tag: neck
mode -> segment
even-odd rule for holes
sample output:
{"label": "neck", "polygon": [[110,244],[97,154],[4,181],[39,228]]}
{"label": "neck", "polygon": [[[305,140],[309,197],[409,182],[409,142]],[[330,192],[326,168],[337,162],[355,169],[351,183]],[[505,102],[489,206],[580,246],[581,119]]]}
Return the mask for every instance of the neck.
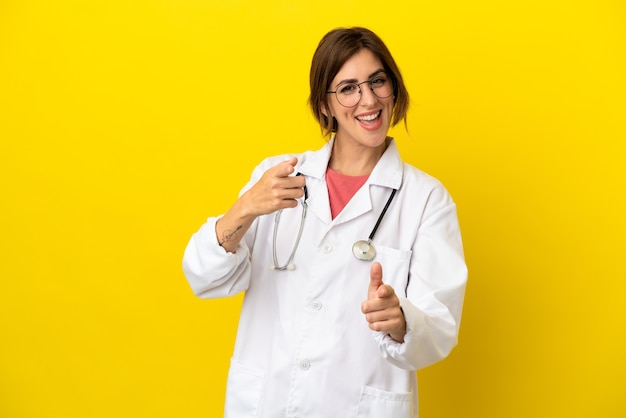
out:
{"label": "neck", "polygon": [[335,139],[328,166],[333,170],[338,173],[349,176],[361,176],[370,174],[380,159],[392,139],[387,138],[378,147],[370,147],[357,144],[351,146]]}

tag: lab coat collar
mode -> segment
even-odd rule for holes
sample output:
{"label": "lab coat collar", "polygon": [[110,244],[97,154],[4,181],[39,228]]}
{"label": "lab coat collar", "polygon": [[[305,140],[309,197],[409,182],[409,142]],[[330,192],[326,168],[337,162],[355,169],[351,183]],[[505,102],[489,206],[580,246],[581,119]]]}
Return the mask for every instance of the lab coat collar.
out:
{"label": "lab coat collar", "polygon": [[381,158],[368,178],[368,183],[372,185],[377,185],[394,189],[399,189],[402,183],[403,171],[403,162],[401,158],[397,147],[393,138],[391,138],[389,145],[381,157]]}
{"label": "lab coat collar", "polygon": [[329,161],[333,145],[333,139],[329,140],[323,148],[315,152],[307,152],[304,156],[302,163],[296,170],[306,176],[315,178],[321,181],[325,176],[326,169]]}
{"label": "lab coat collar", "polygon": [[[368,184],[398,189],[402,183],[403,163],[396,145],[395,141],[392,137],[390,143],[372,172],[368,179]],[[334,137],[323,146],[323,148],[316,152],[310,153],[297,170],[303,174],[320,180],[324,178],[333,146]]]}
{"label": "lab coat collar", "polygon": [[[372,210],[372,201],[385,199],[388,194],[387,189],[399,189],[402,183],[403,165],[395,142],[392,137],[390,143],[373,170],[363,188],[358,191],[344,209],[332,222],[336,225],[350,220]],[[307,176],[319,180],[319,185],[325,185],[325,175],[333,144],[332,138],[323,148],[316,152],[307,153],[300,166],[297,170]],[[309,187],[309,209],[327,224],[331,223],[331,219],[328,198],[328,193],[326,187]],[[380,186],[374,193],[371,186]]]}

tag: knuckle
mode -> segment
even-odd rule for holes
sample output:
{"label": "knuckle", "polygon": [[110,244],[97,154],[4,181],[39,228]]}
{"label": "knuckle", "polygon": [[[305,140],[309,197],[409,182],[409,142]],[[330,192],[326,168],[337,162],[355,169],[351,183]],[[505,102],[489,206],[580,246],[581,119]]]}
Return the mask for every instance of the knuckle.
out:
{"label": "knuckle", "polygon": [[280,180],[277,178],[272,178],[271,180],[270,178],[269,186],[271,189],[276,190],[280,188]]}

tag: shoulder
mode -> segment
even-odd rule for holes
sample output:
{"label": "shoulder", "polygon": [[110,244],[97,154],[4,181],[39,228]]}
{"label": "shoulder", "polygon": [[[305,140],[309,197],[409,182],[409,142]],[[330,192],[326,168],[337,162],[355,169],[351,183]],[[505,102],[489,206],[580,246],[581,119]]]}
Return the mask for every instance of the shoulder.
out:
{"label": "shoulder", "polygon": [[403,177],[402,188],[406,194],[414,196],[418,195],[427,199],[430,204],[442,205],[444,206],[454,204],[454,201],[446,188],[440,180],[418,168],[407,163],[403,163]]}
{"label": "shoulder", "polygon": [[405,184],[410,187],[417,187],[429,189],[438,188],[444,188],[443,184],[438,179],[422,170],[410,164],[403,162],[403,187]]}

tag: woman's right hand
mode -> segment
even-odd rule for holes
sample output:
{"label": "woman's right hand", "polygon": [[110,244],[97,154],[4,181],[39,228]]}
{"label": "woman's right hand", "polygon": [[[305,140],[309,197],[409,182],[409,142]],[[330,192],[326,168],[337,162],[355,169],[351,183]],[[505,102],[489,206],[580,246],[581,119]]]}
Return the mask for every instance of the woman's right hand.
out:
{"label": "woman's right hand", "polygon": [[297,199],[304,196],[304,192],[305,180],[304,176],[292,176],[298,160],[295,157],[289,160],[284,161],[267,170],[255,185],[253,186],[240,197],[242,215],[255,217],[271,213],[281,209],[296,207],[298,203]]}
{"label": "woman's right hand", "polygon": [[284,161],[269,169],[264,173],[257,183],[247,190],[216,224],[216,234],[219,245],[229,252],[234,252],[238,244],[256,217],[274,212],[281,209],[296,207],[298,203],[297,199],[304,196],[305,176],[292,176],[298,160],[294,158]]}

